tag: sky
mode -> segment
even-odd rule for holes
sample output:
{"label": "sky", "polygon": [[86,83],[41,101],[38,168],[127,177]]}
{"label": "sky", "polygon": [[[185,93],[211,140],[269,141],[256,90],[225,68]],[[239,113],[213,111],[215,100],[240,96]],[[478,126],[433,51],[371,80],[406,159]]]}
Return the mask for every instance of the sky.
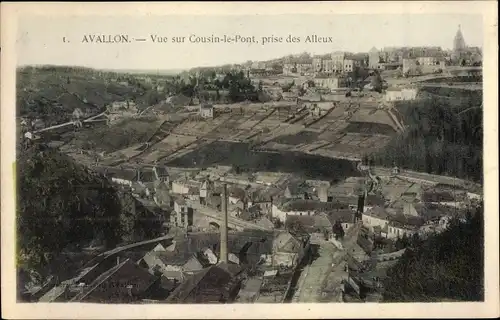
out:
{"label": "sky", "polygon": [[[444,49],[451,49],[459,24],[467,45],[483,47],[483,23],[481,15],[439,14],[386,14],[366,15],[347,14],[311,15],[283,14],[284,15],[200,16],[172,15],[160,16],[61,17],[25,16],[19,19],[16,48],[18,66],[35,64],[74,65],[105,69],[165,70],[220,65],[228,63],[240,63],[250,60],[266,60],[296,53],[307,52],[315,54],[322,54],[340,50],[355,52],[367,52],[373,47],[380,49],[387,46],[440,46]],[[201,36],[254,36],[259,43],[223,43],[211,44],[189,43],[190,35]],[[131,43],[82,43],[84,36],[95,35],[119,35],[128,35]],[[305,37],[313,35],[331,38],[331,43],[304,43]],[[283,43],[262,44],[262,37],[283,37]],[[167,43],[153,43],[150,36],[167,37]],[[285,41],[289,35],[302,38],[300,43],[289,43]],[[172,37],[185,36],[185,43],[172,43]],[[136,42],[134,38],[144,38],[145,42]]]}

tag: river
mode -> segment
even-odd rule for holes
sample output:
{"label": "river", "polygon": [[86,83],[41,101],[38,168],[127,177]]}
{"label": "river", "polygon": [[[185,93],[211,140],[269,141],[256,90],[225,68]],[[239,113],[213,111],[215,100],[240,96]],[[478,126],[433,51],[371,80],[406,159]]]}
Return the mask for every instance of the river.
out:
{"label": "river", "polygon": [[351,176],[361,176],[356,167],[356,163],[348,160],[331,158],[295,152],[284,151],[279,153],[261,152],[252,150],[248,143],[235,143],[218,141],[211,143],[167,163],[168,166],[185,167],[208,167],[216,165],[231,165],[241,171],[265,171],[295,173],[299,174],[311,179],[341,180]]}

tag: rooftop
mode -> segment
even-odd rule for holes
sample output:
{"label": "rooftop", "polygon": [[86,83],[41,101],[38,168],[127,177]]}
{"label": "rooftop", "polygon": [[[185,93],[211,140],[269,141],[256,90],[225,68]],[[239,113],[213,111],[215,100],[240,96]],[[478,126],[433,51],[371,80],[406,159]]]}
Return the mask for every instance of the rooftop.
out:
{"label": "rooftop", "polygon": [[234,278],[231,273],[225,270],[220,266],[215,265],[204,269],[194,274],[176,288],[168,298],[166,302],[175,303],[218,303],[230,300],[232,297],[230,295],[232,287],[235,285]]}
{"label": "rooftop", "polygon": [[[251,231],[229,232],[228,237],[228,252],[237,255],[241,260],[240,253],[246,253],[245,260],[242,261],[251,264],[259,262],[261,254],[272,254],[272,242],[274,238],[273,232],[269,232],[253,230]],[[220,249],[220,233],[207,233],[202,232],[189,234],[187,238],[183,236],[176,239],[176,242],[172,252],[166,252],[161,254],[163,260],[165,264],[174,264],[181,265],[188,261],[195,252],[198,252],[204,248],[209,248],[217,255]]]}
{"label": "rooftop", "polygon": [[343,198],[336,198],[334,202],[322,202],[310,200],[301,200],[303,199],[293,200],[289,201],[283,204],[281,210],[286,212],[295,211],[303,212],[308,211],[316,211],[321,212],[330,211],[338,209],[348,209],[349,204],[357,203],[357,198],[352,198],[347,197]]}
{"label": "rooftop", "polygon": [[409,216],[402,215],[398,214],[400,215],[391,216],[390,219],[389,224],[396,227],[417,228],[423,225],[424,221],[421,217]]}
{"label": "rooftop", "polygon": [[365,215],[372,216],[377,218],[386,220],[389,219],[390,216],[386,209],[380,206],[374,206],[374,207],[370,209],[363,213],[363,215]]}

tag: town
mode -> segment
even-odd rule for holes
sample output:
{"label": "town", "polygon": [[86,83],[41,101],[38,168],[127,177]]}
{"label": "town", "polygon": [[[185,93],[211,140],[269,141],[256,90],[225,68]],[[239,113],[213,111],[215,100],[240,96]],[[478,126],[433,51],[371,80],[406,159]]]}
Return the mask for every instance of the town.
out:
{"label": "town", "polygon": [[[126,241],[112,247],[97,239],[60,253],[77,260],[75,250],[86,257],[64,274],[51,274],[37,282],[25,273],[20,295],[25,302],[175,303],[383,302],[386,279],[391,277],[391,269],[407,253],[431,237],[444,232],[457,221],[465,223],[470,213],[481,206],[483,194],[481,182],[470,180],[464,165],[458,169],[459,178],[440,169],[439,174],[398,162],[395,154],[390,164],[377,153],[411,130],[412,120],[405,116],[401,106],[430,101],[462,102],[462,98],[454,99],[455,92],[464,96],[482,91],[482,54],[480,48],[466,46],[460,25],[455,35],[451,35],[452,51],[436,47],[393,47],[361,53],[333,52],[319,56],[304,53],[267,61],[251,61],[238,65],[198,68],[170,77],[159,75],[130,75],[101,71],[90,71],[89,83],[106,80],[106,91],[80,93],[75,88],[79,80],[61,75],[56,86],[63,95],[45,99],[58,116],[44,117],[32,112],[21,113],[18,119],[20,151],[44,144],[68,156],[91,176],[110,184],[118,195],[128,194],[135,214],[154,221],[155,236]],[[126,95],[143,87],[151,90],[139,99]],[[39,90],[32,84],[20,89],[23,94],[38,94]],[[481,108],[482,102],[475,101],[479,106],[465,106],[461,112]],[[34,67],[21,71],[33,78],[37,71]],[[333,40],[311,35],[311,41],[328,42]],[[125,92],[123,99],[115,99],[122,94],[110,93],[113,87]],[[401,156],[418,158],[425,155],[423,151]],[[97,103],[105,96],[111,96],[109,103]]]}

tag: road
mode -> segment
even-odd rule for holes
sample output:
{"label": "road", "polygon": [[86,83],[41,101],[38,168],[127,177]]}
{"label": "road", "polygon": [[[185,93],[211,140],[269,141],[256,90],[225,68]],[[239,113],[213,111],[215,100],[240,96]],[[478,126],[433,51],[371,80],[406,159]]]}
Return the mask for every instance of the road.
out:
{"label": "road", "polygon": [[[222,217],[221,212],[218,211],[206,206],[203,206],[195,201],[187,200],[185,201],[195,210],[199,213],[204,215],[219,220],[217,221],[222,221]],[[246,229],[254,229],[266,231],[271,231],[271,229],[266,228],[250,222],[240,219],[234,217],[228,216],[228,224],[232,224],[239,227]]]}
{"label": "road", "polygon": [[339,249],[332,243],[320,238],[315,239],[315,243],[319,245],[318,251],[319,257],[315,260],[305,267],[298,281],[297,289],[293,298],[292,302],[307,302],[311,303],[320,302],[343,302],[341,289],[343,280],[347,278],[344,261],[347,253],[356,242],[358,233],[361,227],[360,222],[347,231],[342,242],[344,247],[344,250]]}
{"label": "road", "polygon": [[319,245],[318,251],[319,257],[305,267],[298,281],[298,287],[292,300],[294,302],[304,302],[309,303],[320,302],[322,294],[322,285],[332,270],[332,263],[334,259],[334,253],[339,250],[330,242],[323,240],[318,240],[317,244]]}

